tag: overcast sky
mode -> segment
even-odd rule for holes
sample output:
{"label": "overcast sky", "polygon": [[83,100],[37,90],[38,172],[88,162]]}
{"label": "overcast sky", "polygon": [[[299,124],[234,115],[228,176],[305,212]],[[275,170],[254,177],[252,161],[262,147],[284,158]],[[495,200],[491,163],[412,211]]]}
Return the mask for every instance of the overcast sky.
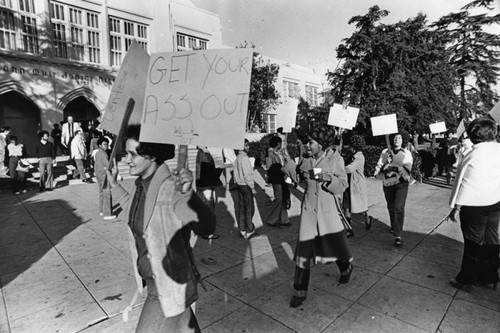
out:
{"label": "overcast sky", "polygon": [[[223,43],[228,46],[235,46],[245,41],[252,42],[262,54],[312,68],[319,74],[325,73],[327,69],[334,70],[338,63],[335,50],[343,38],[348,38],[354,32],[354,27],[348,24],[349,19],[357,15],[365,15],[370,7],[376,5],[390,12],[381,22],[388,24],[414,17],[420,12],[426,14],[429,22],[433,22],[443,15],[460,10],[470,0],[190,0],[198,7],[218,14],[221,18]],[[495,0],[496,8],[495,13],[499,13],[500,0]]]}

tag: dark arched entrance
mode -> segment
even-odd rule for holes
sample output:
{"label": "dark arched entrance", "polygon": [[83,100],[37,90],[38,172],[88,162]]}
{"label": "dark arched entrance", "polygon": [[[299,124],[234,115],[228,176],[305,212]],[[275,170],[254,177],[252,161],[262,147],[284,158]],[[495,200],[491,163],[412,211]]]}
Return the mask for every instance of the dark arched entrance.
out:
{"label": "dark arched entrance", "polygon": [[34,152],[34,148],[35,144],[38,140],[38,132],[40,129],[40,109],[30,100],[20,93],[13,91],[11,91],[0,95],[0,123],[3,126],[9,126],[12,128],[11,135],[15,135],[19,138],[19,142],[23,143],[27,150],[28,156],[32,156]]}
{"label": "dark arched entrance", "polygon": [[98,109],[86,98],[81,96],[74,99],[66,105],[63,111],[64,119],[65,121],[68,116],[72,116],[75,122],[80,122],[84,131],[88,131],[90,125],[94,127],[96,120],[100,117],[100,113]]}

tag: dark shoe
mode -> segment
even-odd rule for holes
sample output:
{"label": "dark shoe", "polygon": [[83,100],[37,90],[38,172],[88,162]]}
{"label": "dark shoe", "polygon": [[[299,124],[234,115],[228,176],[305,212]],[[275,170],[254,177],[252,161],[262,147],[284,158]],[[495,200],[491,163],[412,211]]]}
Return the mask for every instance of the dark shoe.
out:
{"label": "dark shoe", "polygon": [[280,223],[279,226],[291,227],[290,226],[292,225],[291,222],[287,222],[285,223]]}
{"label": "dark shoe", "polygon": [[296,308],[302,305],[303,303],[306,299],[306,297],[292,296],[292,298],[290,302],[290,307],[292,308]]}
{"label": "dark shoe", "polygon": [[346,271],[342,272],[341,271],[341,275],[338,281],[339,283],[344,284],[348,283],[353,270],[353,266],[354,265],[350,264],[348,269]]}
{"label": "dark shoe", "polygon": [[370,229],[372,226],[372,217],[368,215],[367,218],[365,228],[366,230],[370,230]]}
{"label": "dark shoe", "polygon": [[275,223],[274,224],[266,222],[267,225],[271,227],[277,228],[281,228],[279,224]]}
{"label": "dark shoe", "polygon": [[402,246],[402,239],[400,237],[396,237],[394,242],[396,246]]}
{"label": "dark shoe", "polygon": [[40,193],[45,191],[45,189],[44,188],[40,188],[39,191]]}
{"label": "dark shoe", "polygon": [[245,238],[247,240],[248,240],[253,237],[258,235],[255,230],[251,232],[247,232]]}
{"label": "dark shoe", "polygon": [[472,284],[463,284],[459,282],[455,279],[451,279],[450,278],[449,283],[452,287],[465,291],[464,292],[470,293],[472,288]]}
{"label": "dark shoe", "polygon": [[45,191],[51,191],[54,189],[50,188],[46,188]]}
{"label": "dark shoe", "polygon": [[347,228],[346,233],[347,238],[353,237],[354,235],[354,233],[352,229],[348,229]]}
{"label": "dark shoe", "polygon": [[390,228],[389,232],[392,233],[393,233],[393,228]]}

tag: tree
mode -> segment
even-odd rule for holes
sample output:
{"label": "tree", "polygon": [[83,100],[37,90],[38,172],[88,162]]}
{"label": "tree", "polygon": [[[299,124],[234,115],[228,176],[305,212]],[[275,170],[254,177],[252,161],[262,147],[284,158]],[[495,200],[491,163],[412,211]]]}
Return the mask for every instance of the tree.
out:
{"label": "tree", "polygon": [[[262,56],[258,53],[254,51],[253,56],[252,72],[251,76],[249,100],[248,106],[247,127],[247,132],[257,125],[261,129],[263,125],[263,114],[274,109],[278,106],[280,96],[275,87],[279,70],[279,66],[270,62],[269,60],[264,60]],[[236,48],[255,48],[253,44],[249,45],[246,41]]]}
{"label": "tree", "polygon": [[444,16],[432,25],[438,32],[442,33],[449,45],[448,50],[450,54],[449,60],[459,80],[460,118],[467,118],[474,114],[483,114],[492,108],[498,98],[493,88],[497,83],[497,79],[500,72],[499,66],[500,62],[500,36],[485,31],[484,27],[500,23],[500,14],[493,16],[489,16],[485,13],[473,15],[468,10],[483,8],[487,10],[492,10],[493,0],[474,0],[457,12]]}
{"label": "tree", "polygon": [[390,13],[374,5],[365,16],[355,16],[349,20],[349,24],[355,23],[357,30],[337,48],[337,56],[343,63],[336,71],[327,73],[330,82],[333,88],[334,99],[336,103],[347,102],[360,108],[360,116],[357,130],[365,132],[371,127],[367,118],[383,114],[398,113],[399,128],[411,132],[415,130],[424,131],[432,121],[445,120],[453,126],[456,122],[452,115],[456,104],[454,92],[454,78],[447,62],[448,58],[444,39],[436,32],[427,28],[425,15],[421,14],[414,18],[389,25],[378,23],[381,19]]}

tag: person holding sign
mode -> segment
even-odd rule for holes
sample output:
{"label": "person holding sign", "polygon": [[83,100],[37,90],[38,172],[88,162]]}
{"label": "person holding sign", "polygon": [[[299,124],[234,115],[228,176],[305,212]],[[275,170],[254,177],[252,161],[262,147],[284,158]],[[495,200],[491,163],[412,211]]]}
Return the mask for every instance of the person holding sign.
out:
{"label": "person holding sign", "polygon": [[326,264],[335,262],[340,270],[339,283],[348,283],[353,269],[351,262],[353,258],[349,248],[346,233],[338,211],[336,201],[340,199],[348,184],[343,159],[337,150],[331,148],[335,134],[334,130],[330,128],[324,128],[315,131],[309,135],[307,147],[310,157],[304,160],[299,170],[304,175],[306,186],[302,207],[298,239],[294,255],[295,267],[293,294],[289,307],[295,308],[300,306],[306,299],[309,282],[311,266],[318,262]]}
{"label": "person holding sign", "polygon": [[500,280],[498,273],[500,266],[500,247],[498,230],[500,219],[500,144],[496,141],[497,129],[495,121],[485,118],[479,118],[472,121],[468,127],[467,133],[473,144],[472,151],[467,154],[458,168],[457,175],[450,199],[451,212],[447,217],[454,222],[460,217],[460,225],[464,240],[464,248],[460,272],[455,278],[450,280],[450,284],[455,288],[467,290],[474,284],[493,285],[494,290]]}
{"label": "person holding sign", "polygon": [[389,213],[391,226],[391,231],[395,237],[395,246],[402,246],[402,239],[404,220],[404,212],[413,162],[413,157],[410,151],[405,148],[405,141],[401,133],[397,133],[390,136],[390,141],[391,147],[383,150],[377,163],[374,175],[378,178],[383,180],[383,189]]}
{"label": "person holding sign", "polygon": [[[138,290],[142,294],[144,284],[147,288],[147,297],[140,316],[136,332],[201,332],[191,306],[197,299],[197,284],[200,280],[200,275],[197,271],[190,243],[191,234],[207,235],[213,233],[215,226],[215,217],[208,207],[201,202],[192,189],[193,175],[187,168],[172,172],[164,162],[174,157],[175,146],[166,144],[139,142],[140,125],[130,125],[125,132],[127,161],[130,168],[130,175],[138,177],[129,194],[117,181],[117,172],[112,173],[107,169],[107,179],[112,189],[113,196],[124,208],[130,229],[129,237]],[[124,320],[138,296],[137,291],[133,302],[124,312]]]}

